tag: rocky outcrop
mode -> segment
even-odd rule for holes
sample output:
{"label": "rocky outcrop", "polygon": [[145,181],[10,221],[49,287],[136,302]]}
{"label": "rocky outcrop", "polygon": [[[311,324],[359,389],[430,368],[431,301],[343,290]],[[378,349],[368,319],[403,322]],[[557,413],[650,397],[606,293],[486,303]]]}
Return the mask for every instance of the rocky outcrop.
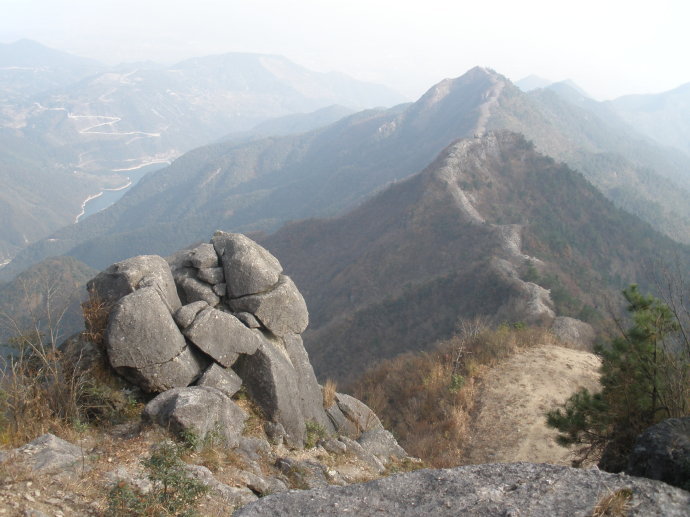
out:
{"label": "rocky outcrop", "polygon": [[229,430],[225,441],[234,448],[246,417],[230,399],[243,387],[267,420],[265,428],[274,431],[271,438],[293,447],[301,447],[306,439],[308,423],[328,434],[343,433],[355,439],[368,429],[369,421],[381,423],[363,403],[339,394],[338,404],[327,413],[323,406],[323,396],[300,335],[307,327],[309,318],[304,298],[273,255],[244,235],[216,232],[210,242],[176,253],[166,261],[160,257],[150,256],[136,257],[115,264],[89,282],[90,294],[112,306],[104,338],[108,358],[115,371],[146,391],[160,394],[150,402],[145,411],[146,418],[180,434],[192,432],[202,438],[218,426]]}
{"label": "rocky outcrop", "polygon": [[638,437],[633,450],[629,457],[626,472],[631,475],[659,480],[690,491],[690,417],[683,418],[668,419],[649,428]]}
{"label": "rocky outcrop", "polygon": [[416,516],[423,515],[446,516],[469,515],[490,517],[528,515],[532,517],[550,517],[555,515],[590,516],[598,505],[604,505],[607,496],[615,495],[628,500],[626,516],[663,515],[669,517],[687,517],[690,506],[690,493],[660,482],[617,474],[543,464],[516,463],[478,465],[442,470],[423,470],[389,477],[367,483],[345,486],[332,486],[303,491],[295,491],[268,496],[246,506],[234,514],[238,517],[252,517],[275,515],[308,515],[331,516],[349,515],[368,516]]}
{"label": "rocky outcrop", "polygon": [[49,433],[43,435],[16,449],[0,454],[0,465],[6,462],[11,462],[16,465],[23,465],[36,472],[59,474],[75,474],[82,470],[84,462],[84,451],[79,447]]}
{"label": "rocky outcrop", "polygon": [[123,297],[115,305],[110,314],[105,336],[106,347],[110,363],[119,374],[148,391],[157,392],[180,386],[187,386],[196,379],[205,368],[208,362],[206,358],[197,351],[187,345],[168,308],[154,287],[145,287]]}
{"label": "rocky outcrop", "polygon": [[226,280],[227,296],[231,299],[270,291],[277,284],[282,271],[282,267],[277,259],[271,255],[268,251],[244,235],[218,232],[212,237],[212,243],[218,256],[222,261],[222,266],[224,270]]}
{"label": "rocky outcrop", "polygon": [[201,445],[206,438],[213,434],[215,438],[222,440],[229,447],[237,447],[247,416],[227,395],[215,388],[203,386],[193,386],[191,387],[171,389],[160,394],[146,405],[143,415],[145,421],[154,422],[183,438],[192,439],[197,445]]}
{"label": "rocky outcrop", "polygon": [[153,255],[134,257],[114,264],[87,283],[87,288],[92,295],[97,295],[101,301],[112,304],[128,294],[144,287],[153,287],[167,307],[172,311],[178,309],[181,305],[170,269],[166,261],[161,257]]}

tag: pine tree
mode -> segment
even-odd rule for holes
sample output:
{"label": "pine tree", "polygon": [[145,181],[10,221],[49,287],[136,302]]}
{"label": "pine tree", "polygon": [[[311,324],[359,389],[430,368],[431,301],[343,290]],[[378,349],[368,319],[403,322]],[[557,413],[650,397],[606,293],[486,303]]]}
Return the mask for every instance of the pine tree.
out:
{"label": "pine tree", "polygon": [[664,303],[655,297],[641,294],[635,284],[623,291],[632,320],[630,328],[606,347],[598,347],[597,352],[602,358],[601,375],[602,391],[594,395],[583,389],[572,396],[563,407],[547,413],[547,423],[561,432],[558,440],[562,445],[583,444],[580,462],[593,454],[602,454],[599,466],[614,473],[623,469],[636,438],[644,429],[666,418],[686,415],[690,406],[690,363],[686,348],[679,344],[681,326],[676,314]]}

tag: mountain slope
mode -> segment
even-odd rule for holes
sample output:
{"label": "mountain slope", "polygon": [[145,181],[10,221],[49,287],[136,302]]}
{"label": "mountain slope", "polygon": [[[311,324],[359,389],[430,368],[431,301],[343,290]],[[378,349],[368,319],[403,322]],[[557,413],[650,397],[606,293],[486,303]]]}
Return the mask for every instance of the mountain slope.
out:
{"label": "mountain slope", "polygon": [[[65,167],[50,149],[34,144],[12,130],[0,128],[0,211],[0,265],[9,261],[18,251],[29,243],[44,237],[57,228],[72,223],[77,209],[82,200],[97,188],[96,178],[87,177],[77,177]],[[69,213],[65,207],[74,207],[75,213]]]}
{"label": "mountain slope", "polygon": [[[402,98],[387,88],[357,81],[344,76],[311,72],[281,57],[247,54],[231,54],[193,59],[168,67],[148,64],[124,65],[98,73],[90,62],[26,41],[0,47],[0,84],[10,97],[16,89],[22,96],[0,99],[0,161],[5,188],[3,214],[10,227],[0,228],[0,263],[4,262],[28,243],[74,221],[87,197],[99,194],[104,189],[118,189],[130,183],[145,165],[167,163],[187,150],[216,140],[233,131],[248,130],[257,124],[276,117],[310,111],[337,103],[357,108],[396,103]],[[316,127],[320,115],[328,124],[336,119],[337,108],[293,123],[306,124],[309,129]],[[54,73],[61,77],[47,80],[42,74]],[[17,73],[28,70],[34,75],[25,78]],[[281,129],[283,133],[291,131],[289,121]]]}
{"label": "mountain slope", "polygon": [[500,321],[550,322],[555,316],[593,317],[599,298],[633,281],[650,286],[653,262],[664,257],[677,256],[690,265],[689,250],[652,230],[647,224],[615,207],[579,174],[534,151],[533,146],[517,134],[501,132],[452,144],[426,171],[393,185],[347,215],[332,220],[311,220],[290,224],[261,242],[280,259],[298,284],[310,308],[311,324],[304,338],[318,374],[343,379],[351,377],[374,360],[421,348],[452,334],[459,319],[485,316]]}
{"label": "mountain slope", "polygon": [[56,257],[48,259],[24,272],[11,282],[0,285],[0,343],[4,343],[9,338],[38,329],[44,333],[49,341],[51,332],[55,334],[55,341],[59,343],[84,327],[83,318],[80,303],[86,295],[84,284],[98,272],[70,257]]}
{"label": "mountain slope", "polygon": [[658,94],[638,95],[631,95],[618,98],[609,103],[613,110],[622,118],[651,138],[665,145],[673,146],[690,155],[690,82],[672,90]]}
{"label": "mountain slope", "polygon": [[[581,172],[610,199],[618,205],[650,222],[656,228],[682,242],[690,243],[690,205],[686,202],[690,191],[690,161],[682,155],[656,145],[632,129],[603,106],[574,92],[565,101],[563,91],[568,85],[561,85],[561,91],[537,90],[525,95],[509,84],[498,100],[499,107],[493,111],[487,127],[493,129],[507,129],[521,133],[534,142],[538,150],[566,163]],[[576,94],[582,101],[581,105],[572,104]]]}
{"label": "mountain slope", "polygon": [[104,69],[104,65],[92,60],[79,57],[46,47],[34,41],[23,39],[10,44],[0,44],[0,102],[17,101],[41,92],[66,86]]}
{"label": "mountain slope", "polygon": [[[145,180],[109,209],[53,235],[53,242],[43,241],[17,259],[18,264],[26,264],[51,254],[69,253],[94,267],[103,267],[117,259],[143,252],[167,254],[219,228],[240,231],[273,231],[286,221],[315,216],[331,216],[352,208],[389,183],[407,177],[428,165],[438,153],[455,139],[506,127],[526,134],[539,150],[575,166],[618,204],[643,217],[680,240],[690,239],[690,207],[686,202],[688,193],[668,178],[682,170],[683,163],[667,159],[664,150],[648,142],[625,125],[607,121],[588,110],[569,103],[554,92],[542,91],[526,94],[494,71],[476,67],[457,79],[446,79],[432,88],[415,103],[386,110],[371,110],[358,113],[320,130],[304,134],[239,143],[221,143],[194,150]],[[13,265],[4,272],[7,276],[16,270]]]}

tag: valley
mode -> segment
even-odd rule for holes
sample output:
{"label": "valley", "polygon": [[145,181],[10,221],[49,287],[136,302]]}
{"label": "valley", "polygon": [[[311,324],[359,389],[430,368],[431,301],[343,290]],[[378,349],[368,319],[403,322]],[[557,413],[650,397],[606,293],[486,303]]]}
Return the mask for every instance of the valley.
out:
{"label": "valley", "polygon": [[[0,259],[4,263],[28,244],[107,206],[119,198],[118,191],[127,183],[136,184],[140,175],[155,169],[152,164],[167,164],[190,149],[222,138],[231,133],[245,132],[268,120],[292,114],[309,112],[336,104],[356,109],[400,101],[400,95],[381,86],[309,71],[281,57],[246,54],[229,54],[188,60],[168,67],[154,64],[126,65],[110,68],[85,61],[82,68],[79,58],[57,53],[32,41],[0,47],[0,64],[7,64],[0,75],[0,84],[16,82],[8,91],[17,92],[6,99],[0,99],[0,131],[11,148],[0,149],[6,191],[18,193],[6,207],[8,224],[0,230]],[[21,86],[28,77],[17,73],[29,68],[39,77],[38,61],[47,73],[54,64],[75,63],[76,69],[66,67],[60,83],[46,82],[43,90]],[[42,182],[41,188],[31,188],[39,174],[49,174],[51,180]],[[38,219],[37,202],[52,212]],[[32,171],[36,159],[44,161],[41,172]]]}

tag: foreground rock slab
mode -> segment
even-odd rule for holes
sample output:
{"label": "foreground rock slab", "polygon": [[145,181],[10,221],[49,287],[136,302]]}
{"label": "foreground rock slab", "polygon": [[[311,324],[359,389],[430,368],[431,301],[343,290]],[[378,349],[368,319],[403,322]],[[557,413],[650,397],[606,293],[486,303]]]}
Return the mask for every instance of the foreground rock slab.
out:
{"label": "foreground rock slab", "polygon": [[308,515],[331,516],[349,515],[366,516],[417,516],[422,515],[445,516],[514,516],[549,517],[557,515],[578,516],[590,516],[595,507],[604,497],[622,489],[630,490],[632,494],[627,515],[632,516],[663,515],[667,517],[687,517],[690,513],[690,493],[660,482],[617,474],[543,464],[515,463],[476,465],[443,470],[424,470],[393,476],[368,483],[339,487],[333,486],[304,491],[297,491],[267,496],[237,511],[234,515],[240,517],[287,515]]}
{"label": "foreground rock slab", "polygon": [[0,456],[0,464],[7,462],[28,465],[33,471],[42,472],[75,472],[82,467],[84,460],[84,451],[79,447],[49,433],[43,435],[24,445]]}

